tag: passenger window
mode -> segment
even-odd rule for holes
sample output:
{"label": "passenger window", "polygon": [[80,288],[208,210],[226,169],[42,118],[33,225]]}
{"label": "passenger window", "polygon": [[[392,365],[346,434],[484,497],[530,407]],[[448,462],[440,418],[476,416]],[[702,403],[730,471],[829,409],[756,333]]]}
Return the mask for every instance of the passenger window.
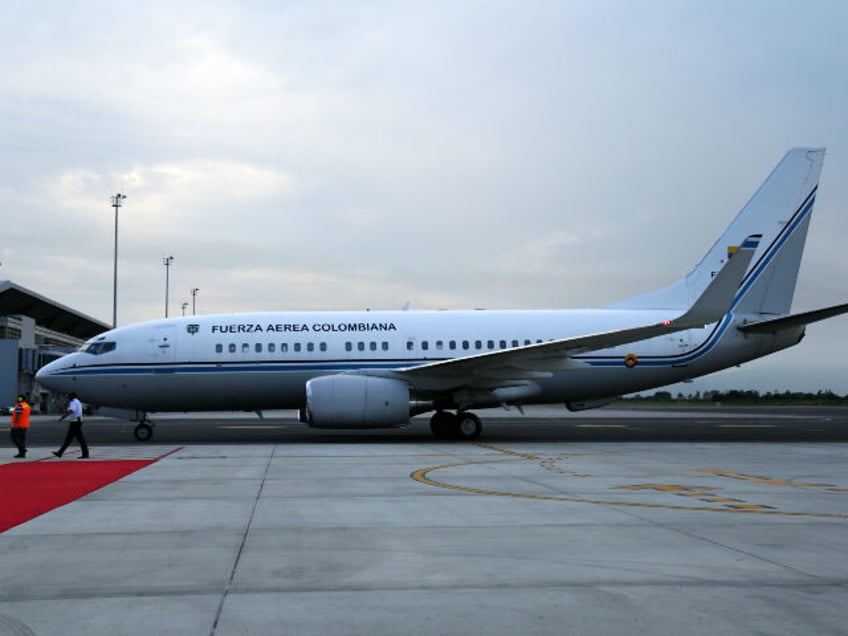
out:
{"label": "passenger window", "polygon": [[222,353],[223,351],[223,345],[219,343],[215,346],[216,353]]}
{"label": "passenger window", "polygon": [[351,342],[349,341],[348,340],[345,344],[345,350],[348,352],[352,351],[353,347]]}
{"label": "passenger window", "polygon": [[389,349],[389,343],[385,341],[383,341],[382,344],[382,350],[384,351],[388,351]]}
{"label": "passenger window", "polygon": [[313,342],[309,342],[308,344],[307,342],[307,351],[309,352],[313,352],[314,350],[314,344]]}
{"label": "passenger window", "polygon": [[270,353],[274,353],[275,351],[275,344],[273,343],[269,343],[268,346],[268,352]]}
{"label": "passenger window", "polygon": [[517,340],[512,340],[511,346],[514,347],[518,347],[519,345],[519,341]]}
{"label": "passenger window", "polygon": [[365,350],[365,343],[361,341],[357,343],[357,350],[360,351],[360,352]]}
{"label": "passenger window", "polygon": [[370,351],[376,351],[377,349],[377,343],[374,341],[373,341],[369,343],[369,347]]}
{"label": "passenger window", "polygon": [[449,342],[449,349],[451,350],[455,350],[457,345],[456,341],[452,340],[450,341]]}
{"label": "passenger window", "polygon": [[260,343],[256,343],[254,349],[256,353],[261,353],[262,351],[262,344]]}
{"label": "passenger window", "polygon": [[528,346],[532,343],[531,342],[529,339],[525,339],[524,341],[524,345],[527,346]]}
{"label": "passenger window", "polygon": [[470,346],[470,345],[469,341],[465,340],[463,340],[462,343],[462,349],[464,350],[468,350]]}
{"label": "passenger window", "polygon": [[422,350],[427,351],[429,348],[429,342],[425,340],[421,342],[421,346]]}
{"label": "passenger window", "polygon": [[475,343],[475,348],[478,350],[482,349],[482,341],[478,340],[476,340]]}
{"label": "passenger window", "polygon": [[493,340],[489,340],[488,339],[487,344],[488,349],[494,349],[494,342]]}
{"label": "passenger window", "polygon": [[249,344],[247,343],[243,343],[242,346],[241,351],[242,349],[242,353],[248,353],[250,349]]}
{"label": "passenger window", "polygon": [[281,343],[280,348],[281,352],[284,353],[288,352],[288,343]]}
{"label": "passenger window", "polygon": [[414,343],[412,340],[408,340],[406,344],[406,347],[408,351],[412,351],[414,348]]}
{"label": "passenger window", "polygon": [[235,343],[230,343],[228,348],[230,353],[235,353],[237,348]]}
{"label": "passenger window", "polygon": [[319,346],[320,351],[324,352],[327,351],[327,345],[325,342],[321,342]]}
{"label": "passenger window", "polygon": [[442,350],[444,346],[443,343],[443,341],[439,340],[437,340],[435,344],[437,350]]}
{"label": "passenger window", "polygon": [[299,353],[301,350],[301,343],[294,343],[293,347],[293,351]]}

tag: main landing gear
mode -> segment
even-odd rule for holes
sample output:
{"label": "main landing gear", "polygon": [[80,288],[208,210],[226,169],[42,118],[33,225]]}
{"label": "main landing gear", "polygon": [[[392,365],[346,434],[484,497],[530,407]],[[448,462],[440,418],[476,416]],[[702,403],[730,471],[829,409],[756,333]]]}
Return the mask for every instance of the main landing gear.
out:
{"label": "main landing gear", "polygon": [[482,431],[482,424],[480,419],[472,413],[464,411],[459,411],[455,414],[447,411],[437,411],[432,417],[430,421],[430,426],[431,430],[436,437],[442,439],[476,440],[480,435]]}

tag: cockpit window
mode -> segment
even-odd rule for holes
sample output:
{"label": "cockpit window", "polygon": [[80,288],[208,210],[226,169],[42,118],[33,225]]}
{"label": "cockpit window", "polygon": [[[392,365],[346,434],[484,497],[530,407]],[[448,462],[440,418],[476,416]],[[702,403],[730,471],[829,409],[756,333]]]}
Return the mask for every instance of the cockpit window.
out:
{"label": "cockpit window", "polygon": [[94,355],[98,355],[116,350],[116,343],[113,341],[96,341],[94,342],[89,342],[82,345],[80,351]]}

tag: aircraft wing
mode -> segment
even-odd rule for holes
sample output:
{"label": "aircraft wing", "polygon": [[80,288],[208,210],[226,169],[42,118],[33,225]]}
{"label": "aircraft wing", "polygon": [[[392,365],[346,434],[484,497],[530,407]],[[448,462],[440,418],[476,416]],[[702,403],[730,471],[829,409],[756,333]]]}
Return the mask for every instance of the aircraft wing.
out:
{"label": "aircraft wing", "polygon": [[729,309],[759,242],[760,235],[748,236],[733,256],[716,275],[702,294],[686,312],[659,323],[590,334],[475,355],[440,361],[399,370],[400,375],[409,379],[418,387],[472,384],[478,379],[520,380],[533,378],[552,370],[565,368],[579,363],[567,359],[572,356],[644,340],[693,328],[700,328],[722,319]]}
{"label": "aircraft wing", "polygon": [[775,333],[785,328],[801,326],[836,316],[848,312],[848,303],[820,309],[747,324],[738,327],[742,332],[759,333]]}

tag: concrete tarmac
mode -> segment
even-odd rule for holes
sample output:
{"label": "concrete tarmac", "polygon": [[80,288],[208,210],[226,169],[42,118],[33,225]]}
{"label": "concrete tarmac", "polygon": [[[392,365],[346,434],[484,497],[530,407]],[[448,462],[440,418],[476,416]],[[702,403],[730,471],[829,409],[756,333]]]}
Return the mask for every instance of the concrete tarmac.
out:
{"label": "concrete tarmac", "polygon": [[[485,435],[476,443],[433,440],[423,418],[406,429],[368,432],[312,431],[282,412],[260,420],[251,414],[159,417],[153,442],[134,442],[131,424],[91,417],[85,425],[93,460],[162,458],[151,465],[82,498],[0,534],[0,635],[13,634],[588,634],[848,634],[848,409],[607,410],[567,415],[545,409],[502,415],[482,412]],[[65,430],[53,417],[34,416],[27,461],[78,462],[74,447],[60,461],[51,457]],[[0,463],[20,462],[10,445]]]}

